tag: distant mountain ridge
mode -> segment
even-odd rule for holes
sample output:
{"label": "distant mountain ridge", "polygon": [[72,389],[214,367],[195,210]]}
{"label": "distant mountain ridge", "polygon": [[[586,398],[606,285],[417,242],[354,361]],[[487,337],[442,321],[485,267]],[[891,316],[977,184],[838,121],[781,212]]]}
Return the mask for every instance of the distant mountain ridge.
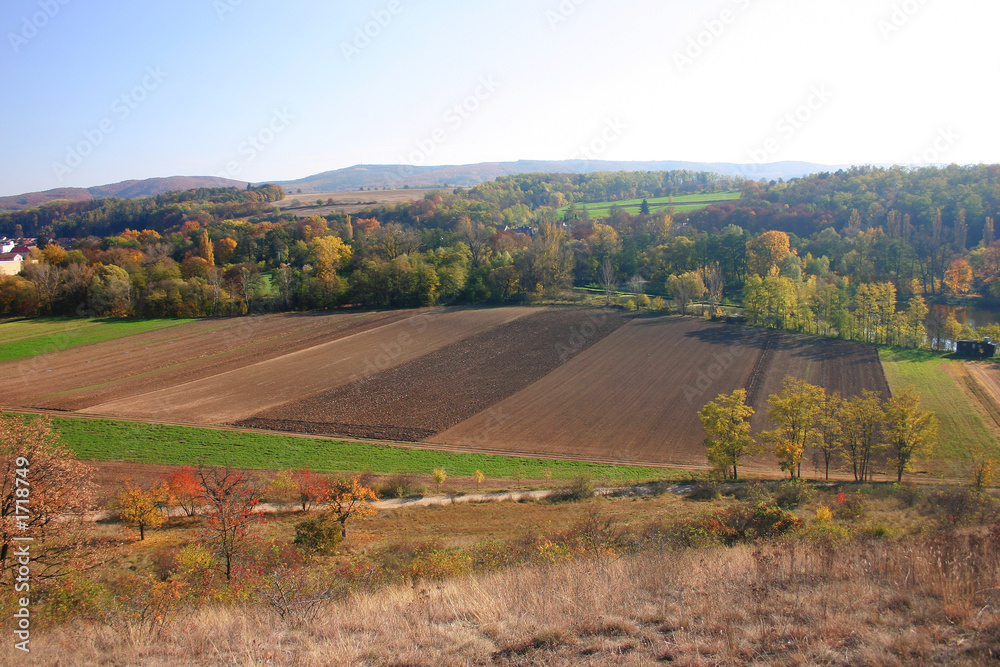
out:
{"label": "distant mountain ridge", "polygon": [[[279,185],[290,192],[336,192],[371,188],[375,189],[447,185],[452,186],[472,186],[504,176],[538,172],[583,174],[604,171],[664,171],[685,170],[697,172],[710,172],[759,180],[791,179],[818,172],[836,170],[850,165],[827,165],[791,161],[760,164],[676,161],[614,161],[577,159],[556,161],[536,160],[520,160],[512,162],[487,162],[463,165],[417,166],[396,164],[380,165],[360,164],[292,180],[259,182]],[[0,210],[15,210],[34,207],[58,200],[81,201],[108,197],[137,198],[157,195],[172,191],[209,187],[245,187],[247,182],[211,176],[174,176],[127,181],[85,188],[64,188],[0,197]]]}
{"label": "distant mountain ridge", "polygon": [[542,160],[521,160],[513,162],[488,162],[464,165],[429,166],[361,164],[287,181],[268,181],[294,193],[301,188],[303,193],[344,191],[362,188],[393,188],[441,185],[458,186],[472,186],[504,176],[538,172],[582,174],[605,171],[664,171],[683,170],[713,172],[730,176],[741,176],[756,180],[771,180],[795,178],[818,172],[835,170],[849,165],[827,165],[791,161],[760,164],[745,164],[678,161],[624,161],[578,160],[546,161]]}
{"label": "distant mountain ridge", "polygon": [[139,180],[128,180],[117,183],[86,188],[61,188],[18,195],[0,197],[0,210],[16,210],[35,207],[57,200],[86,201],[97,198],[119,197],[124,198],[138,198],[158,195],[173,191],[210,187],[246,187],[247,182],[211,176],[174,176]]}

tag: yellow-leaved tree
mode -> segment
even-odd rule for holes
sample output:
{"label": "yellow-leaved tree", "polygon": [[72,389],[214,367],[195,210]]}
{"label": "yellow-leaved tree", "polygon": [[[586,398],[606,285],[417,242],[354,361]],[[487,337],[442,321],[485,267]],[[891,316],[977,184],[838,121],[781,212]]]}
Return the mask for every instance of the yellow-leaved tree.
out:
{"label": "yellow-leaved tree", "polygon": [[714,401],[706,404],[698,413],[706,434],[705,443],[707,450],[707,457],[717,471],[722,473],[726,478],[738,479],[738,468],[743,457],[755,453],[757,446],[751,432],[750,418],[754,413],[753,408],[746,404],[746,389],[739,389],[729,394],[719,394]]}
{"label": "yellow-leaved tree", "polygon": [[768,418],[777,428],[760,433],[763,441],[772,445],[782,470],[788,472],[791,477],[801,477],[801,464],[805,451],[817,433],[817,420],[823,406],[825,392],[823,388],[806,382],[793,376],[786,376],[779,392],[768,397],[769,408]]}

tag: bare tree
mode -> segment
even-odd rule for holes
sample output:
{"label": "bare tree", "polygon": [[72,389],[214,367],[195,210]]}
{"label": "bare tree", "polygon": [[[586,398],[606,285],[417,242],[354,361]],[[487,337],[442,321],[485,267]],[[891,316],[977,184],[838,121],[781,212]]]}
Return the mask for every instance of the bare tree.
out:
{"label": "bare tree", "polygon": [[257,518],[255,509],[259,501],[259,493],[245,473],[227,468],[212,468],[198,467],[198,478],[202,485],[208,520],[208,535],[224,563],[224,571],[227,581],[231,579],[233,562],[241,552],[252,525]]}
{"label": "bare tree", "polygon": [[606,257],[603,262],[601,269],[601,282],[605,295],[605,305],[608,306],[611,304],[612,295],[616,286],[616,273],[612,261],[610,257]]}
{"label": "bare tree", "polygon": [[717,305],[721,302],[724,290],[724,274],[719,263],[716,262],[703,268],[703,281],[706,288],[710,304],[711,312],[713,318]]}

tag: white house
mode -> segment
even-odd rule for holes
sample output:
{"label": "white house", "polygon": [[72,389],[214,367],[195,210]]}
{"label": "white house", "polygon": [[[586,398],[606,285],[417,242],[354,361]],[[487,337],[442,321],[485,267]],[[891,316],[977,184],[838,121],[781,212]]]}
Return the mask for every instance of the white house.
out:
{"label": "white house", "polygon": [[17,275],[21,270],[24,263],[24,255],[17,253],[4,252],[6,253],[0,253],[0,275]]}
{"label": "white house", "polygon": [[0,242],[0,254],[4,254],[11,253],[13,249],[17,244],[15,241],[7,239],[2,239]]}

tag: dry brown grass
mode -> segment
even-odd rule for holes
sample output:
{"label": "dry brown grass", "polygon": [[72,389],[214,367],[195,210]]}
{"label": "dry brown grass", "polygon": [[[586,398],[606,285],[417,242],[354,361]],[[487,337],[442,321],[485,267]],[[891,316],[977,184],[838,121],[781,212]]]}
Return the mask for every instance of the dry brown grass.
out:
{"label": "dry brown grass", "polygon": [[[842,543],[793,540],[766,545],[646,553],[615,559],[598,559],[511,569],[443,581],[393,587],[326,604],[314,620],[279,616],[262,605],[204,607],[175,615],[159,632],[138,625],[62,626],[35,638],[31,657],[34,664],[445,665],[635,665],[665,662],[681,665],[898,665],[909,664],[996,665],[1000,649],[1000,526],[989,531],[953,532],[904,539]],[[0,651],[0,662],[13,665],[16,653],[8,643]]]}

